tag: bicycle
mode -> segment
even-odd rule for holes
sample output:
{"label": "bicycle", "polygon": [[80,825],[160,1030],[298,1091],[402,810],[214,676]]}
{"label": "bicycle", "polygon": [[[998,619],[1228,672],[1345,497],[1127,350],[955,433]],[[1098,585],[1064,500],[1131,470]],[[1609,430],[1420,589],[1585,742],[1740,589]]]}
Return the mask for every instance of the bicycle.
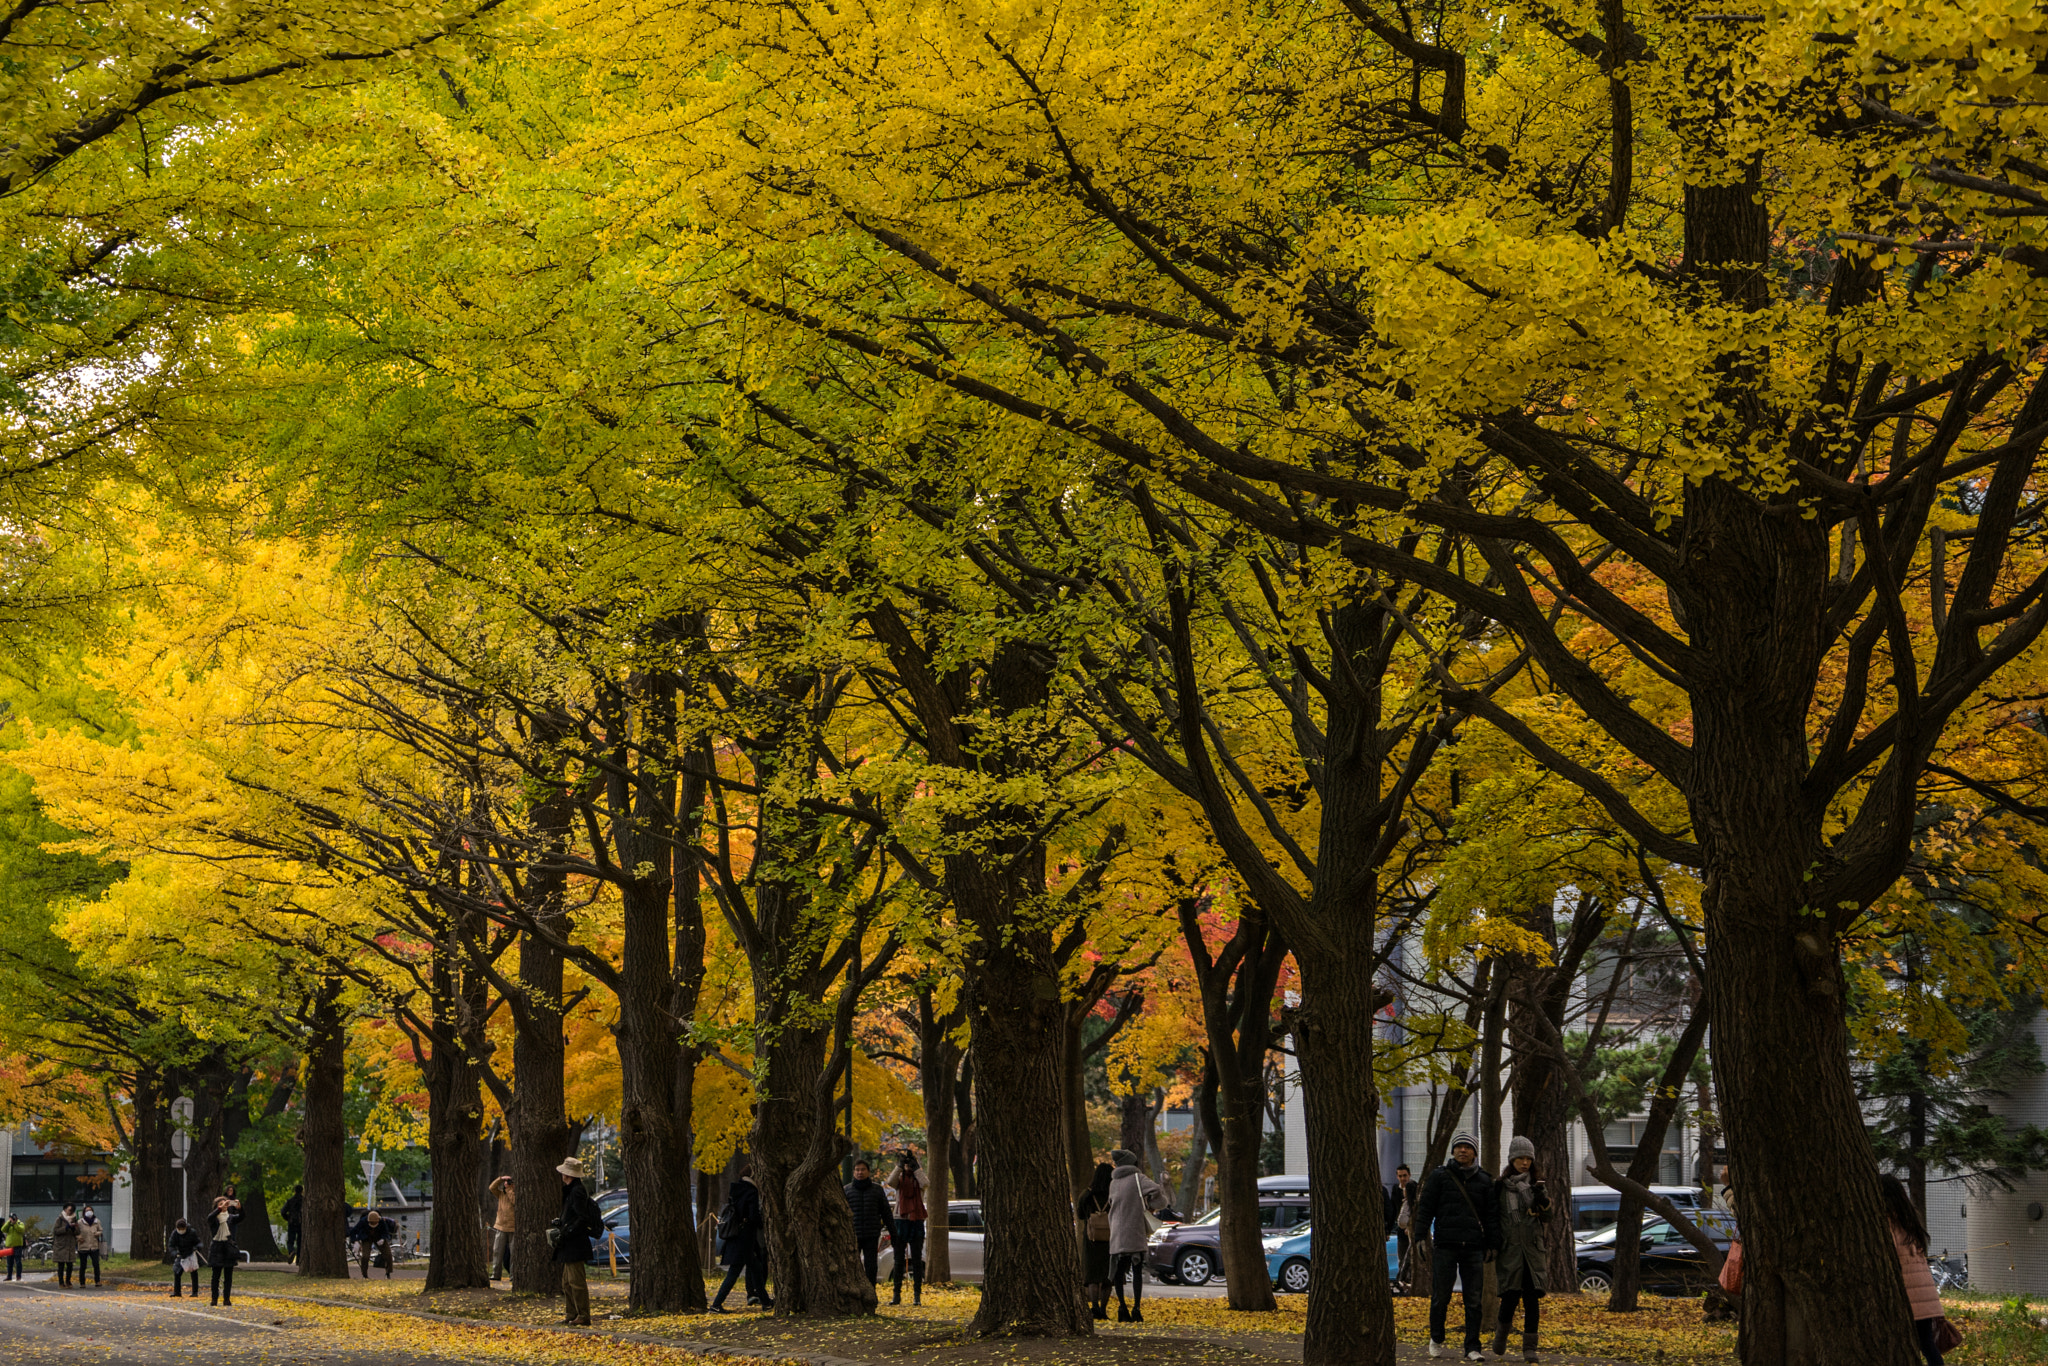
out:
{"label": "bicycle", "polygon": [[1968,1278],[1967,1261],[1966,1257],[1929,1258],[1930,1273],[1937,1291],[1942,1293],[1957,1292],[1967,1292],[1971,1290]]}

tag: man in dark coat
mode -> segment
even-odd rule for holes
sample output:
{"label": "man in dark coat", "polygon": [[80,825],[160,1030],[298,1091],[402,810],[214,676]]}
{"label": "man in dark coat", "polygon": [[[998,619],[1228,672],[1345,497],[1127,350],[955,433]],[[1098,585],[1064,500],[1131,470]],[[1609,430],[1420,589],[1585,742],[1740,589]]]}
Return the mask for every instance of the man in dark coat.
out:
{"label": "man in dark coat", "polygon": [[1452,1160],[1429,1175],[1415,1208],[1413,1233],[1433,1240],[1429,1356],[1446,1356],[1444,1342],[1449,1301],[1455,1284],[1461,1286],[1465,1310],[1464,1355],[1469,1362],[1484,1361],[1480,1333],[1485,1265],[1494,1259],[1501,1240],[1497,1198],[1492,1177],[1478,1166],[1476,1140],[1462,1132],[1453,1139]]}
{"label": "man in dark coat", "polygon": [[292,1194],[283,1204],[281,1212],[285,1221],[287,1236],[286,1246],[289,1260],[297,1262],[302,1238],[303,1196],[303,1185],[296,1185]]}
{"label": "man in dark coat", "polygon": [[[1384,1229],[1396,1235],[1399,1272],[1397,1279],[1405,1283],[1411,1276],[1411,1232],[1415,1204],[1419,1197],[1420,1187],[1412,1178],[1410,1168],[1404,1163],[1396,1167],[1396,1182],[1386,1192],[1384,1206]],[[1404,1224],[1401,1217],[1405,1208],[1410,1219]]]}
{"label": "man in dark coat", "polygon": [[842,1188],[851,1209],[854,1233],[867,1277],[871,1284],[878,1280],[879,1238],[892,1217],[887,1196],[881,1185],[872,1180],[870,1164],[859,1160],[853,1166],[853,1180]]}
{"label": "man in dark coat", "polygon": [[744,1272],[746,1278],[747,1303],[773,1307],[766,1288],[767,1258],[762,1238],[763,1214],[759,1192],[751,1177],[751,1165],[743,1160],[719,1218],[718,1231],[722,1264],[727,1268],[726,1275],[710,1306],[712,1312],[725,1313],[724,1300]]}
{"label": "man in dark coat", "polygon": [[555,1169],[563,1178],[563,1205],[553,1259],[562,1264],[565,1305],[564,1323],[586,1326],[591,1324],[586,1273],[586,1267],[593,1253],[593,1240],[604,1232],[602,1218],[595,1202],[583,1184],[585,1169],[579,1158],[571,1157]]}
{"label": "man in dark coat", "polygon": [[382,1216],[381,1212],[370,1208],[349,1231],[348,1239],[356,1248],[358,1262],[364,1278],[369,1279],[373,1264],[385,1270],[387,1279],[391,1279],[393,1274],[392,1239],[398,1229],[395,1222]]}

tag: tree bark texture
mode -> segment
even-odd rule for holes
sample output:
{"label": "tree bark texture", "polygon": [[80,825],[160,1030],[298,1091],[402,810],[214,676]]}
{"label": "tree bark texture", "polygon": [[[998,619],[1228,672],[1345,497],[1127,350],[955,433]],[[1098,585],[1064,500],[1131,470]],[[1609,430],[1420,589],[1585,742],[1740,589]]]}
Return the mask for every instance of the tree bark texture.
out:
{"label": "tree bark texture", "polygon": [[303,1278],[346,1278],[348,1273],[345,1242],[347,1209],[343,1168],[346,1133],[345,1102],[345,1022],[338,984],[330,983],[318,994],[310,1013],[311,1030],[303,1066],[301,1143],[302,1149],[301,1247],[297,1274]]}
{"label": "tree bark texture", "polygon": [[161,1074],[153,1067],[138,1067],[131,1090],[132,1123],[131,1132],[133,1154],[130,1169],[132,1211],[129,1255],[138,1262],[161,1258],[165,1251],[165,1227],[161,1218],[166,1188],[177,1176],[169,1169],[168,1102]]}
{"label": "tree bark texture", "polygon": [[[511,1285],[514,1292],[552,1296],[560,1294],[560,1273],[546,1239],[546,1227],[561,1211],[561,1186],[555,1168],[576,1150],[583,1126],[567,1117],[564,1081],[565,1048],[561,1022],[565,978],[563,953],[540,935],[521,935],[518,970],[524,1001],[516,1012],[513,1045],[513,1103],[505,1112],[510,1136],[507,1173],[513,1180],[515,1230],[511,1242]],[[561,933],[566,916],[550,915],[546,921]]]}
{"label": "tree bark texture", "polygon": [[428,972],[434,1016],[431,1028],[416,1028],[413,1037],[416,1050],[424,1048],[420,1063],[428,1099],[428,1149],[435,1191],[454,1193],[430,1224],[428,1268],[423,1292],[488,1286],[488,1247],[473,1199],[483,1165],[483,1104],[482,1059],[487,1055],[480,1035],[488,1001],[483,976],[468,969],[461,945],[474,942],[481,926],[459,924],[470,917],[450,916],[448,937]]}
{"label": "tree bark texture", "polygon": [[943,1016],[935,1013],[928,993],[921,993],[919,1003],[919,1073],[927,1142],[924,1170],[928,1183],[925,1195],[927,1207],[926,1274],[929,1284],[951,1283],[948,1210],[952,1186],[954,1090],[962,1051],[951,1035],[962,1017],[958,1009]]}

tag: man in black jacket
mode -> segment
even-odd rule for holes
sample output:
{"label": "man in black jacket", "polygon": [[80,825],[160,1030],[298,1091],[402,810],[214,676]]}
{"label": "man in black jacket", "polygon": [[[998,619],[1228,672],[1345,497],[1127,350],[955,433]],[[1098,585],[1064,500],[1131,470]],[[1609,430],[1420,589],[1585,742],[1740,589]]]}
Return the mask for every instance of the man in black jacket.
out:
{"label": "man in black jacket", "polygon": [[1470,1362],[1484,1361],[1480,1332],[1484,1271],[1501,1244],[1497,1195],[1492,1177],[1477,1165],[1477,1145],[1470,1135],[1460,1133],[1452,1140],[1453,1159],[1429,1175],[1415,1208],[1413,1234],[1433,1239],[1433,1273],[1428,1354],[1433,1358],[1446,1355],[1444,1343],[1449,1302],[1455,1282],[1461,1285],[1465,1311],[1464,1356]]}
{"label": "man in black jacket", "polygon": [[593,1252],[593,1239],[603,1233],[602,1217],[594,1201],[583,1184],[584,1166],[578,1158],[570,1157],[555,1169],[563,1178],[564,1193],[562,1213],[558,1221],[559,1235],[555,1242],[554,1260],[562,1264],[565,1305],[565,1324],[587,1326],[591,1324],[586,1269]]}
{"label": "man in black jacket", "polygon": [[870,1164],[858,1160],[853,1167],[853,1180],[843,1188],[851,1210],[854,1233],[867,1277],[871,1284],[878,1280],[879,1237],[890,1221],[890,1209],[886,1193],[880,1185],[872,1180]]}
{"label": "man in black jacket", "polygon": [[[1398,1281],[1406,1283],[1412,1276],[1411,1251],[1411,1230],[1415,1203],[1419,1196],[1420,1187],[1412,1180],[1410,1168],[1405,1163],[1396,1167],[1396,1183],[1386,1192],[1384,1208],[1384,1228],[1398,1237]],[[1409,1213],[1409,1223],[1403,1224],[1401,1217],[1404,1208]]]}
{"label": "man in black jacket", "polygon": [[710,1306],[712,1312],[725,1313],[724,1301],[744,1272],[748,1303],[773,1308],[766,1287],[766,1253],[762,1243],[763,1215],[759,1191],[751,1178],[751,1164],[742,1159],[719,1219],[718,1233],[722,1263],[727,1267],[726,1275]]}

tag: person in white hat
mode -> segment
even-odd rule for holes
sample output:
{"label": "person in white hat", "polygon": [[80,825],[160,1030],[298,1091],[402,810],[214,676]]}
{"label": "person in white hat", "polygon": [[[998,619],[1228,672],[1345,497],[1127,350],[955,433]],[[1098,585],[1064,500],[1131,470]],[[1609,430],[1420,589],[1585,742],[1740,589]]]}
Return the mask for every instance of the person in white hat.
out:
{"label": "person in white hat", "polygon": [[600,1211],[584,1185],[585,1167],[578,1158],[571,1156],[555,1169],[563,1178],[564,1193],[562,1214],[558,1220],[559,1235],[555,1241],[554,1259],[562,1264],[565,1305],[565,1324],[589,1326],[591,1322],[586,1274],[586,1267],[593,1254],[593,1240],[604,1232]]}

